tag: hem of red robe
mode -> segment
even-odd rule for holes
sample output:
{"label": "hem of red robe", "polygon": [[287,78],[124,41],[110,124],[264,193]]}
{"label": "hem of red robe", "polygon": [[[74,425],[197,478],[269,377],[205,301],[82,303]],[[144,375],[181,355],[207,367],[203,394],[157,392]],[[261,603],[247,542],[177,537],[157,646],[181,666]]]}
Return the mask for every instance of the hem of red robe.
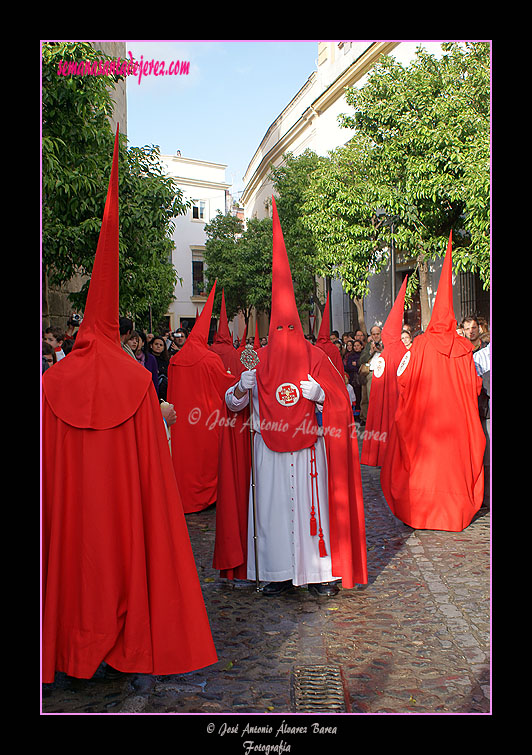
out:
{"label": "hem of red robe", "polygon": [[[457,500],[456,494],[451,498],[450,510],[442,510],[444,497],[450,495],[444,491],[436,494],[432,493],[433,497],[427,495],[426,491],[418,490],[411,490],[408,505],[403,502],[394,503],[387,502],[392,513],[405,524],[415,529],[457,532],[461,532],[469,526],[474,516],[480,510],[483,500],[483,484],[480,493],[475,493],[474,502],[467,496],[462,496]],[[432,508],[426,514],[414,509],[421,509],[426,510]]]}
{"label": "hem of red robe", "polygon": [[[173,651],[166,652],[167,658],[155,660],[144,651],[131,648],[121,648],[116,646],[120,641],[120,636],[114,640],[114,646],[109,650],[97,649],[91,654],[80,658],[79,649],[79,643],[73,642],[70,659],[68,651],[60,654],[53,663],[45,659],[43,663],[42,676],[42,683],[54,683],[56,673],[64,673],[69,676],[76,678],[88,679],[92,678],[102,663],[106,663],[116,670],[125,673],[138,673],[154,675],[167,675],[187,673],[212,665],[218,661],[217,653],[212,643],[211,649],[207,647],[200,651],[182,653],[182,658],[171,657]],[[110,645],[113,641],[100,638],[97,643]],[[83,641],[88,642],[86,636]]]}

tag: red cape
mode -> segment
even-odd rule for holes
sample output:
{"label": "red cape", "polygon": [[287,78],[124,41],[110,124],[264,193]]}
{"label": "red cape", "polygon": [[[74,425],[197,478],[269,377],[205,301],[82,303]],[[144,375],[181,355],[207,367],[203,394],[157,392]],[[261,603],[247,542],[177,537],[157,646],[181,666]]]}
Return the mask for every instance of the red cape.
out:
{"label": "red cape", "polygon": [[460,531],[467,527],[482,504],[484,488],[483,463],[485,439],[478,413],[478,396],[482,383],[475,370],[470,342],[456,333],[456,322],[452,313],[451,244],[450,239],[430,323],[425,333],[416,337],[410,350],[406,352],[398,371],[397,381],[399,392],[398,404],[381,473],[382,490],[391,510],[399,519],[413,528]]}
{"label": "red cape", "polygon": [[219,440],[220,436],[220,421],[225,415],[225,392],[235,381],[235,377],[226,371],[219,356],[207,350],[204,357],[193,365],[181,365],[172,358],[168,370],[168,387],[167,400],[175,406],[178,420],[171,427],[172,459],[185,513],[201,511],[216,501],[217,493]]}
{"label": "red cape", "polygon": [[216,515],[216,535],[213,562],[213,568],[220,569],[220,577],[232,579],[247,579],[247,542],[248,508],[250,477],[250,453],[249,406],[239,412],[226,411],[227,423],[222,429],[220,436],[220,445]]}
{"label": "red cape", "polygon": [[381,483],[383,492],[393,514],[412,528],[461,531],[468,525],[482,504],[484,487],[483,462],[485,439],[479,418],[477,398],[480,388],[471,353],[454,358],[449,358],[438,352],[424,334],[416,337],[412,347],[406,354],[409,362],[404,372],[398,377],[399,395],[397,410],[388,443],[388,448],[381,471]]}
{"label": "red cape", "polygon": [[[362,486],[356,433],[352,412],[344,382],[325,354],[307,341],[310,373],[323,388],[326,395],[323,411],[323,423],[328,465],[330,538],[333,574],[341,576],[344,589],[367,583],[366,544]],[[232,576],[222,570],[235,570],[234,575],[246,578],[247,510],[249,492],[250,462],[249,452],[246,460],[231,458],[228,445],[220,459],[226,471],[224,485],[219,487],[217,506],[217,524],[214,567],[222,571],[223,576]],[[270,346],[261,348],[261,360],[265,358]]]}
{"label": "red cape", "polygon": [[113,428],[97,430],[75,428],[57,417],[44,397],[42,423],[43,471],[42,475],[43,587],[42,682],[53,683],[55,670],[80,678],[91,678],[103,661],[124,673],[181,674],[218,662],[215,651],[159,407],[152,384],[131,418]]}
{"label": "red cape", "polygon": [[[216,515],[216,538],[213,563],[215,569],[220,557],[219,552],[220,543],[223,543],[223,552],[232,554],[230,558],[231,567],[220,567],[221,577],[232,579],[246,579],[248,501],[250,477],[250,451],[249,406],[238,412],[233,412],[228,409],[224,402],[227,420],[220,432],[220,448],[218,472],[218,496],[224,498],[225,506],[221,507],[217,504]],[[247,327],[242,344],[236,352],[238,359],[237,378],[245,368],[240,360],[245,348]],[[260,347],[256,333],[254,349],[258,352]]]}
{"label": "red cape", "polygon": [[401,340],[401,334],[407,278],[405,278],[388,317],[382,331],[382,337],[384,348],[378,359],[371,381],[370,395],[367,419],[363,435],[363,441],[360,460],[362,464],[373,466],[382,466],[391,430],[394,420],[398,397],[397,374],[397,369],[407,349]]}
{"label": "red cape", "polygon": [[149,372],[120,348],[118,319],[118,128],[110,183],[84,317],[72,352],[43,374],[42,449],[42,681],[51,684],[57,670],[76,677],[90,678],[103,661],[124,672],[158,674],[184,673],[217,662],[217,658],[171,461],[160,408]]}

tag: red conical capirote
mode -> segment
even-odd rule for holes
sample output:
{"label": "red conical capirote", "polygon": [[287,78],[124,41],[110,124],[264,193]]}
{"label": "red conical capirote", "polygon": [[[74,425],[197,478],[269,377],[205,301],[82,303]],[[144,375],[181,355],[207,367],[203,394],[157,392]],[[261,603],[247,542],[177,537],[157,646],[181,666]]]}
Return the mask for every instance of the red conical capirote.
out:
{"label": "red conical capirote", "polygon": [[111,172],[101,228],[82,323],[76,337],[74,349],[84,346],[86,340],[99,335],[120,344],[119,329],[119,199],[118,176],[118,144],[119,130],[117,126]]}
{"label": "red conical capirote", "polygon": [[205,304],[194,325],[190,334],[181,350],[172,356],[170,363],[177,363],[182,366],[187,366],[197,363],[205,354],[205,350],[208,349],[208,338],[211,324],[213,307],[217,281],[215,280]]}
{"label": "red conical capirote", "polygon": [[404,315],[404,305],[408,276],[406,276],[403,282],[384,325],[382,329],[381,337],[385,348],[400,340]]}
{"label": "red conical capirote", "polygon": [[269,328],[268,345],[272,344],[271,338],[275,341],[280,328],[291,328],[291,332],[304,339],[304,335],[296,303],[290,267],[275,200],[272,196],[273,210],[273,238],[272,261],[272,290],[271,311]]}
{"label": "red conical capirote", "polygon": [[457,334],[457,323],[454,315],[452,279],[452,230],[449,235],[447,250],[444,260],[430,321],[425,331],[425,335],[439,352],[447,356],[459,356],[470,350],[470,342]]}
{"label": "red conical capirote", "polygon": [[[318,431],[314,404],[302,396],[299,382],[308,380],[311,359],[309,342],[305,338],[296,304],[289,263],[275,201],[272,196],[273,205],[272,294],[272,300],[268,340],[268,345],[264,350],[265,354],[257,368],[257,387],[261,417],[264,421],[263,440],[270,450],[282,452],[298,450],[313,445]],[[297,428],[306,423],[306,433],[296,433]],[[286,429],[282,432],[277,430],[281,426]]]}
{"label": "red conical capirote", "polygon": [[330,317],[329,294],[328,292],[323,315],[319,330],[318,337],[316,341],[316,346],[324,351],[329,357],[343,378],[344,372],[344,368],[342,358],[338,347],[334,345],[330,339]]}
{"label": "red conical capirote", "polygon": [[213,340],[213,344],[223,343],[233,346],[233,342],[231,334],[229,330],[225,300],[224,291],[222,288],[222,293],[220,315],[217,332]]}
{"label": "red conical capirote", "polygon": [[143,399],[152,381],[149,372],[121,348],[119,329],[119,217],[118,166],[119,126],[115,138],[111,172],[101,228],[89,288],[83,321],[77,334],[74,347],[68,355],[43,375],[43,389],[54,414],[64,422],[74,427],[100,430],[117,426],[133,415]]}

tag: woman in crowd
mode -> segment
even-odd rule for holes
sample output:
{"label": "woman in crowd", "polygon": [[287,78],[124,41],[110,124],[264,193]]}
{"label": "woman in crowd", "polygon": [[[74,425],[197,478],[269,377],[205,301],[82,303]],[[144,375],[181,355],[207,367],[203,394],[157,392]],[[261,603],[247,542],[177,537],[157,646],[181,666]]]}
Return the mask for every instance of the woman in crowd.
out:
{"label": "woman in crowd", "polygon": [[360,408],[362,395],[362,387],[359,378],[359,366],[360,356],[364,345],[358,340],[349,339],[346,343],[346,351],[343,357],[344,367],[344,371],[348,376],[349,382],[352,386],[356,397],[357,407]]}
{"label": "woman in crowd", "polygon": [[413,342],[410,330],[404,327],[403,328],[401,332],[401,340],[407,349],[411,348]]}
{"label": "woman in crowd", "polygon": [[131,335],[128,341],[128,345],[133,352],[138,362],[151,372],[155,389],[158,393],[158,368],[155,358],[147,349],[146,337],[144,333],[136,331],[132,331]]}
{"label": "woman in crowd", "polygon": [[164,336],[155,336],[149,344],[149,349],[156,361],[158,369],[158,393],[159,399],[166,400],[168,380],[167,376],[168,372],[169,357]]}

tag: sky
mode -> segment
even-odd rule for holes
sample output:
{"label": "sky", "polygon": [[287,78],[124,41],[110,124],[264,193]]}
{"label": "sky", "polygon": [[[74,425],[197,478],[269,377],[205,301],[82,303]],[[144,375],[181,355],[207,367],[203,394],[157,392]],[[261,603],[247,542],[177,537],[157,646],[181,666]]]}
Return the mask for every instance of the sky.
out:
{"label": "sky", "polygon": [[126,50],[136,61],[164,61],[166,70],[173,61],[189,62],[189,73],[180,75],[127,77],[127,133],[129,146],[159,145],[161,154],[174,155],[179,149],[182,156],[227,165],[225,177],[237,199],[244,188],[243,175],[268,128],[317,68],[318,42],[301,40],[287,41],[272,40],[152,41],[131,40],[126,42]]}

